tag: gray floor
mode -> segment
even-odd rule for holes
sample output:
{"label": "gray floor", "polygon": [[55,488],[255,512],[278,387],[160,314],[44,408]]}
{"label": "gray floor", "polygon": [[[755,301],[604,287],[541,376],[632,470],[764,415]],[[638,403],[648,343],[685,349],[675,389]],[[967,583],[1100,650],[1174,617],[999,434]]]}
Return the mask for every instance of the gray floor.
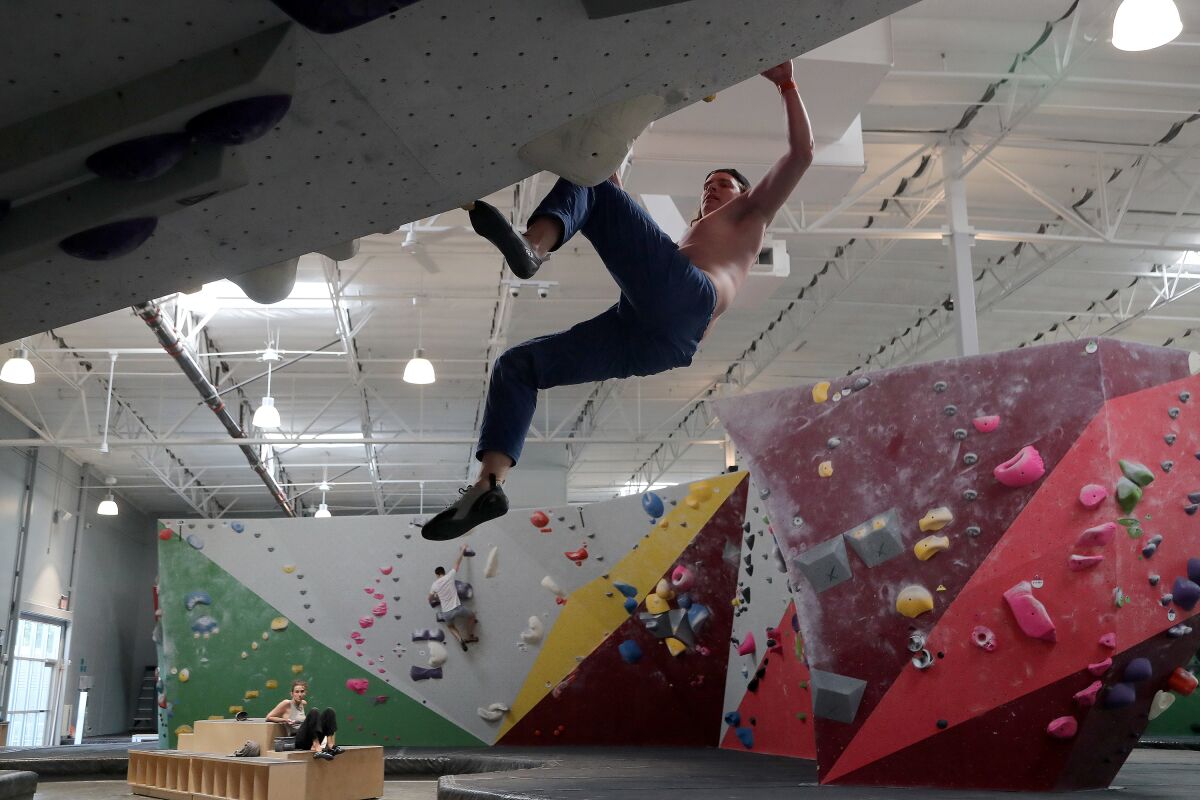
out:
{"label": "gray floor", "polygon": [[[38,791],[34,796],[35,800],[108,800],[133,797],[124,781],[106,780],[102,781],[59,781],[43,782],[39,784]],[[434,800],[437,796],[437,781],[430,779],[412,780],[388,780],[385,784],[385,793],[382,800]]]}

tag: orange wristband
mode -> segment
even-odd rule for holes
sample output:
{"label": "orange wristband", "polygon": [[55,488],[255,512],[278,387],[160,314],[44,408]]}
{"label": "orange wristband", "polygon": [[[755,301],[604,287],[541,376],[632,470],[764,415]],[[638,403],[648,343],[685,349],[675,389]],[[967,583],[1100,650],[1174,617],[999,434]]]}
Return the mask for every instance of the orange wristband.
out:
{"label": "orange wristband", "polygon": [[794,90],[797,89],[797,83],[792,79],[788,79],[788,80],[778,83],[777,87],[781,95],[787,90],[790,89]]}

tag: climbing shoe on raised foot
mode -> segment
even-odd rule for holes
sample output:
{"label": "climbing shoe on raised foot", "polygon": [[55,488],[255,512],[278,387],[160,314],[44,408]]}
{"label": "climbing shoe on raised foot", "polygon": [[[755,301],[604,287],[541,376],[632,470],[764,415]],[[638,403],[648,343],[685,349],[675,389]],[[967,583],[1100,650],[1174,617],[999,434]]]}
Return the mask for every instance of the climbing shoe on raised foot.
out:
{"label": "climbing shoe on raised foot", "polygon": [[524,281],[530,279],[547,259],[536,255],[526,239],[515,230],[510,223],[498,209],[483,201],[476,201],[467,208],[472,226],[476,233],[486,239],[499,249],[513,273]]}
{"label": "climbing shoe on raised foot", "polygon": [[439,541],[449,540],[462,536],[478,525],[504,515],[508,510],[508,500],[492,473],[488,483],[482,486],[476,485],[460,490],[461,496],[457,502],[437,515],[422,527],[422,537],[428,540]]}

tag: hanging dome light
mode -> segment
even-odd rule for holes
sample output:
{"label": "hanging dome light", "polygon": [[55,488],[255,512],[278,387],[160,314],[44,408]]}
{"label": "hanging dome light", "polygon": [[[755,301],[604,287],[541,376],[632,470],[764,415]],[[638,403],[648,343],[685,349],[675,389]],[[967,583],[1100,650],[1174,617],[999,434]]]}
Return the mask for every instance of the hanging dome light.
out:
{"label": "hanging dome light", "polygon": [[1165,45],[1179,36],[1183,28],[1179,12],[1174,0],[1123,0],[1115,15],[1112,42],[1116,48],[1126,51],[1145,51]]}
{"label": "hanging dome light", "polygon": [[119,510],[112,492],[109,492],[104,500],[100,502],[97,508],[97,514],[105,516],[118,516]]}
{"label": "hanging dome light", "polygon": [[269,430],[278,429],[281,423],[279,412],[275,406],[274,398],[270,396],[263,396],[262,403],[255,412],[252,419],[252,424],[256,427]]}
{"label": "hanging dome light", "polygon": [[435,383],[435,373],[432,363],[424,357],[422,348],[417,347],[414,351],[413,358],[406,364],[403,375],[403,380],[408,383],[421,385]]}
{"label": "hanging dome light", "polygon": [[314,514],[314,518],[328,518],[332,516],[327,504],[328,503],[322,502],[319,505],[317,510]]}
{"label": "hanging dome light", "polygon": [[21,347],[14,351],[14,355],[6,360],[0,370],[0,380],[11,384],[26,385],[35,383],[35,369],[29,360],[26,348]]}

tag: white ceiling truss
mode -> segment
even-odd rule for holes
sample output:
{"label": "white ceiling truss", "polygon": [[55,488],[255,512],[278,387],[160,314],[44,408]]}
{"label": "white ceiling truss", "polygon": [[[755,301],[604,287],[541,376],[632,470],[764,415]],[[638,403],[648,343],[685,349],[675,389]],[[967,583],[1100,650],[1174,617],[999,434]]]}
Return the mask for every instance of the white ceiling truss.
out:
{"label": "white ceiling truss", "polygon": [[[1114,0],[1011,0],[924,0],[890,20],[892,69],[860,108],[862,162],[837,196],[805,182],[768,232],[786,245],[792,271],[765,300],[726,313],[688,370],[542,391],[523,466],[565,470],[570,501],[587,502],[639,487],[689,480],[724,469],[726,439],[709,403],[724,395],[830,380],[837,388],[863,372],[956,355],[959,329],[950,236],[967,237],[980,345],[984,352],[1107,334],[1153,344],[1188,345],[1200,325],[1200,136],[1200,7],[1181,3],[1186,33],[1172,45],[1143,54],[1119,53],[1109,43]],[[586,241],[565,246],[531,283],[514,279],[494,251],[471,233],[464,213],[453,209],[362,240],[357,256],[341,263],[314,254],[301,259],[297,291],[275,307],[258,307],[227,286],[163,299],[164,310],[245,427],[267,386],[261,353],[273,336],[283,358],[273,366],[272,391],[285,420],[282,436],[247,430],[293,501],[312,511],[326,475],[333,514],[433,511],[474,474],[474,445],[493,359],[515,342],[564,328],[603,310],[616,297],[613,285]],[[188,383],[132,313],[118,312],[28,338],[40,379],[32,388],[0,387],[0,405],[35,430],[38,445],[60,447],[118,479],[117,493],[147,510],[173,515],[272,514],[272,501]],[[741,86],[654,124],[650,141],[622,169],[631,193],[670,195],[686,220],[696,199],[668,177],[702,175],[723,163],[767,166],[782,146],[738,105]],[[522,223],[553,178],[540,173],[486,198]],[[437,383],[419,389],[399,376],[419,341],[438,371]],[[107,454],[101,454],[111,352],[117,354]],[[966,196],[965,218],[953,219],[945,198],[955,190]],[[817,96],[813,117],[834,112]],[[776,106],[761,111],[782,129]],[[729,154],[715,164],[706,150]]]}

